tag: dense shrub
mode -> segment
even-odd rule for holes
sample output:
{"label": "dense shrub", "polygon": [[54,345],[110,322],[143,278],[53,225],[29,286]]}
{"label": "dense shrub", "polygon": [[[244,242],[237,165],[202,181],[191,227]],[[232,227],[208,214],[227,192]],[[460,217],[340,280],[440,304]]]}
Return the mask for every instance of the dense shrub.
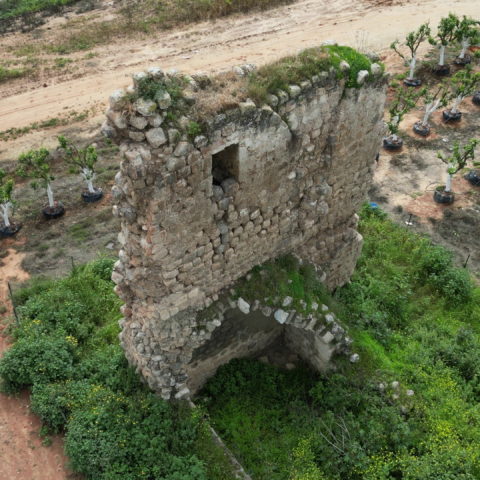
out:
{"label": "dense shrub", "polygon": [[464,269],[451,267],[432,279],[431,283],[436,289],[446,300],[447,304],[454,306],[471,301],[473,290],[473,285],[468,271]]}
{"label": "dense shrub", "polygon": [[107,282],[111,280],[112,271],[115,260],[111,258],[107,257],[102,257],[96,261],[86,265],[83,268],[91,272],[95,276]]}
{"label": "dense shrub", "polygon": [[33,336],[18,340],[4,355],[0,362],[0,375],[3,380],[3,389],[8,392],[15,392],[35,384],[52,382],[61,380],[71,377],[73,370],[73,345],[67,338],[58,336]]}
{"label": "dense shrub", "polygon": [[93,385],[85,380],[78,381],[66,380],[68,381],[45,384],[46,383],[38,383],[33,386],[31,398],[31,408],[33,412],[39,416],[44,424],[53,432],[58,432],[63,431],[73,410],[87,406],[92,406],[103,401],[109,391],[98,385]]}
{"label": "dense shrub", "polygon": [[[31,407],[51,432],[63,432],[66,436],[66,449],[73,469],[91,480],[136,480],[153,479],[176,480],[207,480],[206,471],[210,472],[209,480],[234,480],[231,466],[218,454],[218,446],[206,441],[200,450],[197,442],[206,429],[199,417],[187,409],[169,404],[152,394],[128,365],[118,342],[119,301],[113,291],[113,284],[110,280],[112,263],[110,259],[103,258],[84,266],[76,267],[68,278],[55,281],[50,280],[32,281],[25,291],[17,292],[16,297],[20,305],[20,324],[13,333],[17,340],[0,361],[0,373],[5,391],[12,392],[32,386]],[[207,461],[220,463],[204,465],[197,452]]]}
{"label": "dense shrub", "polygon": [[[208,407],[220,432],[238,448],[248,467],[256,479],[285,479],[291,476],[301,478],[311,472],[335,472],[339,479],[349,478],[352,471],[364,469],[368,465],[370,456],[378,454],[386,449],[413,448],[417,439],[410,421],[402,415],[399,403],[391,402],[385,394],[379,391],[376,385],[362,376],[350,377],[340,374],[318,377],[306,368],[288,372],[250,360],[234,360],[227,365],[220,367],[215,377],[208,382],[202,394],[203,400]],[[310,465],[291,464],[289,453],[276,450],[287,446],[305,459],[310,456]]]}
{"label": "dense shrub", "polygon": [[75,368],[74,377],[79,380],[86,378],[90,383],[103,385],[113,390],[128,395],[145,389],[145,385],[141,383],[140,378],[129,365],[121,348],[117,344],[104,347],[93,351],[82,359]]}
{"label": "dense shrub", "polygon": [[452,253],[440,246],[432,246],[425,249],[421,257],[419,264],[419,276],[421,280],[426,281],[434,277],[438,277],[452,266]]}
{"label": "dense shrub", "polygon": [[128,397],[113,393],[101,403],[90,409],[76,409],[68,423],[65,447],[66,451],[75,470],[94,480],[134,478],[163,478],[183,480],[206,480],[203,467],[198,459],[191,453],[196,433],[196,428],[187,415],[183,416],[171,405],[159,400],[152,394]]}
{"label": "dense shrub", "polygon": [[422,252],[419,265],[419,276],[421,280],[431,285],[443,296],[444,296],[449,304],[454,306],[463,302],[467,302],[471,299],[473,291],[473,285],[467,270],[454,267],[452,254],[442,247],[436,246],[430,246]]}
{"label": "dense shrub", "polygon": [[[81,343],[89,338],[96,326],[104,324],[114,316],[118,316],[119,301],[111,290],[111,282],[102,278],[102,276],[107,276],[111,263],[106,264],[106,260],[100,260],[100,264],[93,264],[90,268],[85,267],[74,271],[70,277],[53,283],[39,283],[39,291],[35,285],[28,290],[32,293],[39,292],[29,297],[18,310],[22,319],[20,327],[15,334],[18,338],[30,335],[33,328],[35,335],[50,334],[55,331],[60,331],[75,338]],[[100,272],[100,277],[96,272]]]}

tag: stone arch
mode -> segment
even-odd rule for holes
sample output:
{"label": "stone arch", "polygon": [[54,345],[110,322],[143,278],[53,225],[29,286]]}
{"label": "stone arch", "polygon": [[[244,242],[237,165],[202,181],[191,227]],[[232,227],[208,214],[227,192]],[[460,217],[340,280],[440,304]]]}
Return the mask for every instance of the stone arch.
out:
{"label": "stone arch", "polygon": [[197,325],[211,332],[208,338],[192,352],[191,360],[186,366],[188,392],[195,393],[202,387],[206,380],[214,374],[219,367],[234,358],[257,356],[277,340],[281,341],[291,350],[317,371],[326,371],[329,367],[331,357],[335,354],[350,354],[351,340],[335,315],[328,306],[315,304],[309,313],[302,313],[288,306],[292,300],[289,296],[281,302],[282,306],[263,305],[258,299],[250,303],[241,298],[235,299],[228,297],[217,301],[208,309],[208,313],[200,312],[197,318]]}

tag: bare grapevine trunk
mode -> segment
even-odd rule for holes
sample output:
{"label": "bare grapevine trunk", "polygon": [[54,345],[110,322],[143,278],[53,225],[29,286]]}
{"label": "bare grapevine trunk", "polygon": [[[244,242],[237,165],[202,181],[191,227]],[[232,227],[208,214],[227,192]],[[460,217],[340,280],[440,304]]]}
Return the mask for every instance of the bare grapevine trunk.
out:
{"label": "bare grapevine trunk", "polygon": [[428,121],[430,117],[438,108],[440,104],[440,100],[437,100],[433,102],[426,105],[425,109],[425,113],[422,121],[422,125],[424,126],[428,126]]}
{"label": "bare grapevine trunk", "polygon": [[89,193],[95,193],[95,189],[93,185],[93,180],[95,176],[95,174],[91,169],[87,168],[83,168],[82,171],[82,175],[86,182]]}
{"label": "bare grapevine trunk", "polygon": [[459,106],[463,99],[463,96],[457,96],[451,109],[451,112],[454,113],[458,113],[458,110]]}

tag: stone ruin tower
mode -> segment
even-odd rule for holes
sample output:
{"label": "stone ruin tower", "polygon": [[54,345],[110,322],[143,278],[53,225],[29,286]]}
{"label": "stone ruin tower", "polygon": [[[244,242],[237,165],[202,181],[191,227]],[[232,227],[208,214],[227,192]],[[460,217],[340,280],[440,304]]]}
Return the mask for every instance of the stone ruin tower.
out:
{"label": "stone ruin tower", "polygon": [[[231,83],[245,84],[251,66],[236,67],[234,73],[212,78],[201,74],[188,77],[154,68],[135,75],[132,88],[112,94],[103,133],[119,142],[123,159],[112,192],[114,214],[121,218],[119,259],[112,275],[118,295],[124,300],[121,341],[127,357],[153,389],[166,398],[179,398],[196,392],[217,367],[234,357],[256,354],[282,334],[288,346],[318,369],[324,368],[333,352],[348,346],[349,339],[325,306],[307,317],[289,309],[286,301],[278,308],[229,297],[229,288],[257,265],[288,252],[313,264],[330,290],[349,281],[361,249],[362,237],[356,230],[358,210],[370,186],[376,156],[380,144],[386,80],[378,65],[373,64],[370,71],[359,72],[360,88],[348,88],[333,68],[268,96],[264,105],[231,93]],[[160,86],[152,99],[150,86]]]}

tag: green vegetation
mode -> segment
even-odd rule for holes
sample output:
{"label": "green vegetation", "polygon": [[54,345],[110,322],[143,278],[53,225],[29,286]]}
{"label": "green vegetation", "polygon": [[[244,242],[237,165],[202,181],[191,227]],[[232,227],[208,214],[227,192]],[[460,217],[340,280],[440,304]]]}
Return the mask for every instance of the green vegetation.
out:
{"label": "green vegetation", "polygon": [[200,395],[215,427],[255,480],[473,480],[479,478],[480,472],[480,288],[474,286],[467,271],[453,266],[451,254],[428,240],[392,223],[378,209],[364,208],[360,226],[365,242],[363,253],[351,283],[336,292],[334,300],[343,321],[347,322],[361,360],[356,365],[337,359],[337,372],[319,376],[306,368],[284,371],[250,360],[236,360],[221,368]]}
{"label": "green vegetation", "polygon": [[59,11],[62,6],[63,6],[77,2],[80,0],[3,0],[0,4],[0,20],[8,20],[8,19],[45,10],[49,10],[52,12]]}
{"label": "green vegetation", "polygon": [[308,263],[300,264],[297,258],[290,256],[285,256],[253,268],[248,276],[239,280],[235,286],[236,297],[241,297],[251,302],[257,299],[264,299],[266,304],[275,306],[287,296],[293,297],[292,308],[302,312],[310,312],[312,303],[325,304],[334,308],[334,303],[322,284],[317,279],[314,267]]}
{"label": "green vegetation", "polygon": [[4,170],[0,168],[0,210],[3,222],[3,227],[10,227],[10,211],[13,206],[13,197],[14,183],[13,179],[9,178]]}
{"label": "green vegetation", "polygon": [[187,133],[190,138],[193,139],[197,136],[202,134],[202,129],[201,125],[197,122],[193,121],[191,121],[188,126],[187,129]]}
{"label": "green vegetation", "polygon": [[93,181],[96,176],[96,171],[95,166],[98,159],[98,153],[95,145],[90,145],[84,148],[79,147],[71,140],[62,135],[58,136],[59,146],[62,152],[64,161],[70,166],[71,172],[80,174],[87,184],[88,193],[94,193],[99,190],[93,186]]}
{"label": "green vegetation", "polygon": [[32,178],[31,187],[36,190],[40,187],[45,188],[48,196],[48,204],[50,208],[54,208],[55,204],[53,193],[51,185],[55,177],[53,176],[52,167],[53,159],[48,150],[42,147],[36,150],[33,149],[20,155],[18,160],[19,166],[16,173],[25,178]]}
{"label": "green vegetation", "polygon": [[429,36],[429,42],[434,46],[438,46],[440,50],[440,56],[438,64],[441,66],[445,66],[445,52],[446,48],[449,44],[455,40],[456,35],[459,24],[459,19],[454,13],[449,13],[449,15],[441,19],[437,28],[437,33],[435,37]]}
{"label": "green vegetation", "polygon": [[[283,58],[270,64],[263,66],[249,78],[248,93],[251,98],[259,102],[264,102],[268,94],[275,94],[277,90],[288,90],[289,85],[308,80],[322,72],[328,72],[332,67],[336,70],[339,77],[345,76],[347,88],[358,88],[357,77],[359,70],[370,71],[371,61],[364,55],[349,47],[333,45],[322,47],[306,49],[298,55]],[[344,73],[339,66],[342,61],[349,63],[350,69]]]}
{"label": "green vegetation", "polygon": [[69,64],[73,62],[73,60],[72,59],[60,57],[55,59],[55,66],[58,68],[63,68],[67,66]]}
{"label": "green vegetation", "polygon": [[110,278],[113,260],[102,258],[94,262],[74,269],[69,277],[59,280],[38,279],[15,294],[21,324],[13,330],[15,342],[0,361],[0,374],[4,391],[13,393],[25,388],[32,388],[31,407],[41,418],[48,430],[42,432],[65,432],[65,448],[73,468],[90,480],[139,479],[195,480],[234,480],[231,469],[223,454],[208,436],[207,426],[198,410],[191,410],[180,404],[169,404],[150,392],[128,365],[118,342],[119,299],[113,292]]}
{"label": "green vegetation", "polygon": [[9,69],[5,67],[0,65],[0,83],[1,83],[14,78],[19,78],[28,75],[28,74],[30,70],[25,68],[21,68]]}
{"label": "green vegetation", "polygon": [[88,116],[90,112],[86,111],[79,113],[73,111],[62,117],[57,118],[57,117],[39,122],[35,122],[25,127],[7,129],[9,130],[0,131],[0,141],[6,141],[18,138],[31,132],[32,131],[45,129],[68,125],[85,120]]}
{"label": "green vegetation", "polygon": [[428,23],[426,23],[421,25],[417,30],[408,33],[405,39],[404,45],[409,49],[411,57],[408,60],[398,48],[399,46],[399,41],[397,40],[393,42],[390,46],[404,61],[408,61],[410,66],[409,74],[407,78],[411,80],[415,80],[415,68],[417,59],[416,57],[416,53],[421,43],[425,41],[429,38],[431,31]]}
{"label": "green vegetation", "polygon": [[395,96],[388,106],[389,119],[386,123],[388,131],[391,137],[396,136],[399,131],[399,126],[404,117],[410,110],[414,108],[421,98],[427,94],[427,88],[419,89],[413,89],[402,86],[396,90]]}
{"label": "green vegetation", "polygon": [[476,139],[471,139],[464,145],[460,145],[459,142],[455,142],[451,148],[451,155],[446,155],[440,152],[437,153],[437,157],[448,166],[447,171],[448,176],[445,188],[445,192],[450,192],[454,175],[466,167],[469,160],[474,164],[475,153],[475,149],[480,140]]}

